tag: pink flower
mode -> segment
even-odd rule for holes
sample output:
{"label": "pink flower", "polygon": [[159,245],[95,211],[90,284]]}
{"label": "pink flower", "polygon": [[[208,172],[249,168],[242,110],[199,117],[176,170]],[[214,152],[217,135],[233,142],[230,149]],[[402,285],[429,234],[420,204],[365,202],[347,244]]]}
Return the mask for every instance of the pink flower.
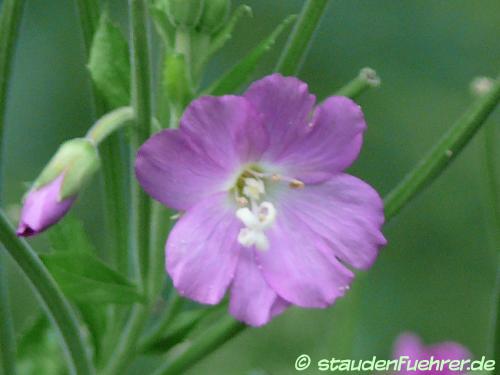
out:
{"label": "pink flower", "polygon": [[428,374],[432,375],[439,374],[457,375],[467,373],[467,371],[451,371],[448,364],[444,365],[442,370],[437,370],[437,365],[428,371],[422,371],[415,368],[415,361],[428,360],[432,358],[435,360],[457,360],[470,359],[471,356],[467,349],[459,344],[452,342],[445,342],[430,346],[424,346],[418,336],[410,333],[406,333],[399,336],[396,342],[393,355],[393,358],[397,359],[403,356],[408,356],[411,362],[411,368],[398,372],[398,374]]}
{"label": "pink flower", "polygon": [[358,157],[366,124],[360,107],[349,98],[332,96],[314,108],[316,98],[309,93],[307,85],[295,78],[274,74],[254,83],[243,96],[203,97],[196,100],[185,111],[178,130],[165,130],[153,136],[139,150],[136,161],[136,176],[146,192],[167,206],[185,212],[172,230],[166,245],[167,270],[180,294],[204,304],[218,304],[230,288],[230,314],[252,326],[264,325],[291,304],[308,308],[323,308],[329,306],[347,290],[354,276],[348,265],[360,269],[368,269],[376,258],[379,247],[386,243],[380,229],[384,221],[383,204],[377,192],[364,182],[343,172]]}

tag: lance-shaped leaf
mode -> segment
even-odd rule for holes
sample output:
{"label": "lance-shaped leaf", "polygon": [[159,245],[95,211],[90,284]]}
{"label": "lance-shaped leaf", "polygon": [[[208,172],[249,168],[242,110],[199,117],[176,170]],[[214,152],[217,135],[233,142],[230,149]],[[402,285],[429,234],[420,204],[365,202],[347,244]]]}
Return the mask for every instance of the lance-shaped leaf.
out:
{"label": "lance-shaped leaf", "polygon": [[127,106],[130,102],[130,66],[128,44],[119,27],[113,24],[105,12],[100,19],[99,25],[94,37],[90,53],[88,66],[93,80],[97,88],[112,107]]}
{"label": "lance-shaped leaf", "polygon": [[95,253],[95,249],[93,245],[90,241],[85,230],[82,222],[70,213],[60,222],[48,230],[47,233],[50,244],[53,250],[57,252],[70,252]]}
{"label": "lance-shaped leaf", "polygon": [[239,62],[206,90],[208,94],[215,95],[222,95],[235,92],[240,87],[248,81],[266,52],[270,50],[275,43],[280,34],[296,19],[296,15],[291,15],[281,22],[271,34],[262,41]]}
{"label": "lance-shaped leaf", "polygon": [[144,302],[144,298],[137,290],[133,284],[122,275],[113,270],[91,254],[78,252],[66,252],[46,255],[41,256],[42,260],[57,282],[66,296],[76,302],[91,303],[105,303],[128,304],[139,302]]}

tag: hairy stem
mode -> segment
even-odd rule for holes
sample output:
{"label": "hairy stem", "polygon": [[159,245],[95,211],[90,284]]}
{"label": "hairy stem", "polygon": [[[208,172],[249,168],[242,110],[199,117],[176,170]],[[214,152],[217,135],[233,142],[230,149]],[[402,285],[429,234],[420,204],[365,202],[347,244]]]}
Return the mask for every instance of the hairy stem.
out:
{"label": "hairy stem", "polygon": [[93,366],[83,340],[79,326],[74,313],[71,307],[65,298],[54,280],[37,255],[26,241],[17,237],[14,229],[9,223],[3,212],[0,210],[0,241],[28,279],[36,295],[46,310],[49,316],[60,333],[63,347],[71,373],[79,375],[89,375],[94,374]]}
{"label": "hairy stem", "polygon": [[303,61],[315,31],[317,28],[328,3],[328,0],[307,0],[291,34],[276,66],[275,71],[285,75],[296,75]]}

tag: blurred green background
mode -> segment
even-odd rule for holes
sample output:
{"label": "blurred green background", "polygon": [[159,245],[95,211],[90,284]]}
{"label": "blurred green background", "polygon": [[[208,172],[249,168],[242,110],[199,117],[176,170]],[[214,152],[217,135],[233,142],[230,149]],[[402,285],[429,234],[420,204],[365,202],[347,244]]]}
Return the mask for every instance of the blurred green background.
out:
{"label": "blurred green background", "polygon": [[[373,268],[358,277],[349,295],[329,309],[316,311],[292,309],[263,328],[248,330],[191,370],[189,374],[291,374],[296,356],[306,352],[314,359],[335,357],[370,358],[374,355],[389,359],[393,341],[401,331],[415,331],[427,342],[454,340],[466,345],[477,358],[488,353],[491,330],[491,313],[496,262],[488,235],[482,133],[472,143],[445,173],[384,229],[389,241]],[[371,183],[384,195],[390,190],[472,101],[468,88],[471,80],[478,75],[496,76],[500,67],[500,2],[496,0],[401,1],[395,0],[359,1],[331,1],[300,75],[321,99],[358,74],[360,67],[369,66],[377,70],[383,81],[380,89],[370,91],[359,100],[365,112],[369,127],[361,156],[352,169],[352,173]],[[15,60],[7,114],[6,205],[18,204],[25,190],[25,183],[35,177],[62,141],[83,134],[92,121],[84,53],[73,2],[66,0],[27,1]],[[246,0],[254,11],[254,17],[240,22],[232,40],[209,66],[207,83],[234,63],[263,38],[287,15],[299,12],[301,0]],[[75,211],[84,218],[88,231],[97,244],[103,243],[106,233],[103,225],[99,189],[97,182],[81,198]],[[38,307],[28,287],[11,264],[11,293],[16,327],[19,331]],[[116,0],[110,3],[111,16],[126,26],[126,1]],[[285,38],[283,36],[258,73],[263,76],[271,70]],[[130,373],[145,374],[153,359],[145,358]],[[490,126],[499,125],[500,115],[498,110],[489,120]],[[43,240],[34,244],[43,249]]]}

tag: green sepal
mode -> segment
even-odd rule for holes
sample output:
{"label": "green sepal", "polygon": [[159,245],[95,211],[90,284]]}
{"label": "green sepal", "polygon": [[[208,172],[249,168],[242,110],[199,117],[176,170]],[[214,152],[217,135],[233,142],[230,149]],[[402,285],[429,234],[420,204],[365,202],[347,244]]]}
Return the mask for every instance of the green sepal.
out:
{"label": "green sepal", "polygon": [[166,5],[166,10],[170,21],[173,25],[177,27],[194,28],[198,23],[202,14],[204,5],[204,0],[167,0]]}
{"label": "green sepal", "polygon": [[64,177],[60,193],[60,200],[76,195],[85,184],[95,173],[99,169],[100,161],[97,149],[94,144],[87,139],[83,138],[75,138],[62,144],[56,153],[52,158],[34,183],[33,188],[38,189],[52,182],[64,172]]}
{"label": "green sepal", "polygon": [[205,4],[201,18],[198,25],[198,29],[203,33],[212,34],[219,30],[226,22],[229,15],[231,4],[231,0],[208,0]]}
{"label": "green sepal", "polygon": [[66,170],[60,192],[60,199],[62,200],[75,195],[87,184],[100,167],[100,161],[97,149],[92,143],[82,138],[81,148],[81,152],[78,156]]}
{"label": "green sepal", "polygon": [[130,80],[131,70],[130,66],[128,42],[122,33],[119,27],[113,24],[105,11],[100,18],[99,24],[92,43],[88,65],[91,76],[97,88],[105,98],[109,105],[116,107],[125,106],[130,104]]}
{"label": "green sepal", "polygon": [[206,90],[207,94],[214,95],[222,95],[230,93],[233,93],[250,79],[260,61],[267,51],[269,51],[275,43],[280,34],[296,19],[296,15],[291,15],[281,22],[269,36],[263,40],[239,62]]}

